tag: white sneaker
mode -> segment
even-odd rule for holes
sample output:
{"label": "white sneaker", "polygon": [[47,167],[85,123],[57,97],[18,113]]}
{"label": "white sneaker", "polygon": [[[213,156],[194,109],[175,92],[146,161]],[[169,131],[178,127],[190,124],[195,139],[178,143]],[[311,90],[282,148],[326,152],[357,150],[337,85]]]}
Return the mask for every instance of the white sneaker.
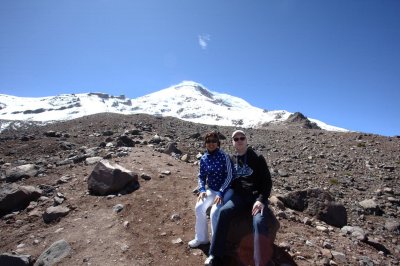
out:
{"label": "white sneaker", "polygon": [[211,265],[212,261],[214,258],[214,257],[215,256],[211,255],[209,256],[208,256],[204,263],[204,265]]}
{"label": "white sneaker", "polygon": [[188,242],[189,247],[194,248],[195,248],[203,244],[208,244],[209,242],[207,241],[203,241],[205,242],[200,241],[195,238],[195,239],[192,240]]}

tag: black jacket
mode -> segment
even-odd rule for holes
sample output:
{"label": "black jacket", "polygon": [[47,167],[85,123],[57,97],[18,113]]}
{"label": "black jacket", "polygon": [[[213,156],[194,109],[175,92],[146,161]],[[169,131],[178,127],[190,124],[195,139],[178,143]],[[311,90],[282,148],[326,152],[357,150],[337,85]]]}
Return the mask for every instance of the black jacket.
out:
{"label": "black jacket", "polygon": [[234,164],[236,171],[236,175],[232,182],[232,187],[234,191],[240,194],[245,194],[258,195],[256,199],[263,203],[267,203],[268,198],[270,195],[272,187],[272,182],[270,172],[267,164],[265,158],[261,155],[257,154],[254,150],[248,147],[245,155],[241,156],[235,155],[232,156],[232,160]]}

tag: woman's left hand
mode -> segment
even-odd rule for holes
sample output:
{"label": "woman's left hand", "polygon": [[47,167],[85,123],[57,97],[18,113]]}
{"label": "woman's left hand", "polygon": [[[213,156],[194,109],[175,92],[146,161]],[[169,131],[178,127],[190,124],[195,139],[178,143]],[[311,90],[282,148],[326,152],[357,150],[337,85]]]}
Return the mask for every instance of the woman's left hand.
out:
{"label": "woman's left hand", "polygon": [[259,201],[256,201],[253,206],[252,211],[252,215],[255,216],[259,211],[261,214],[264,208],[264,204]]}
{"label": "woman's left hand", "polygon": [[216,196],[213,203],[218,205],[223,203],[223,201],[221,197],[220,196]]}

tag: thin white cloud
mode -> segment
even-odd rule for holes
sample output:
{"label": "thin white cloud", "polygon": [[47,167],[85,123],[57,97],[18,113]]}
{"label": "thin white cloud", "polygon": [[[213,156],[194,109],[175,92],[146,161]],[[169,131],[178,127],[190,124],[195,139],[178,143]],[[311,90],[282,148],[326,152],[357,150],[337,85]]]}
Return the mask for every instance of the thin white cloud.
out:
{"label": "thin white cloud", "polygon": [[198,41],[200,46],[203,50],[207,49],[208,44],[211,39],[210,36],[211,35],[205,34],[201,35],[198,35]]}

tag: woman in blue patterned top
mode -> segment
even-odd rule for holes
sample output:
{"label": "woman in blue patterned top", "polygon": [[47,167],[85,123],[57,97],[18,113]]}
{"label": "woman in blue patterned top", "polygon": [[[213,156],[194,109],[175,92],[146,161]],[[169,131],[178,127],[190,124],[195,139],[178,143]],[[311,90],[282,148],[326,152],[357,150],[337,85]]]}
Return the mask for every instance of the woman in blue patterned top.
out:
{"label": "woman in blue patterned top", "polygon": [[204,139],[205,141],[206,150],[203,156],[201,157],[198,178],[198,185],[199,193],[195,209],[196,216],[195,233],[195,238],[187,243],[191,248],[195,248],[200,245],[209,243],[208,229],[206,211],[212,205],[210,213],[211,231],[211,238],[215,230],[217,214],[220,208],[230,197],[232,191],[230,188],[230,183],[232,179],[233,173],[232,161],[228,155],[220,149],[220,142],[218,133],[213,131],[206,134]]}

